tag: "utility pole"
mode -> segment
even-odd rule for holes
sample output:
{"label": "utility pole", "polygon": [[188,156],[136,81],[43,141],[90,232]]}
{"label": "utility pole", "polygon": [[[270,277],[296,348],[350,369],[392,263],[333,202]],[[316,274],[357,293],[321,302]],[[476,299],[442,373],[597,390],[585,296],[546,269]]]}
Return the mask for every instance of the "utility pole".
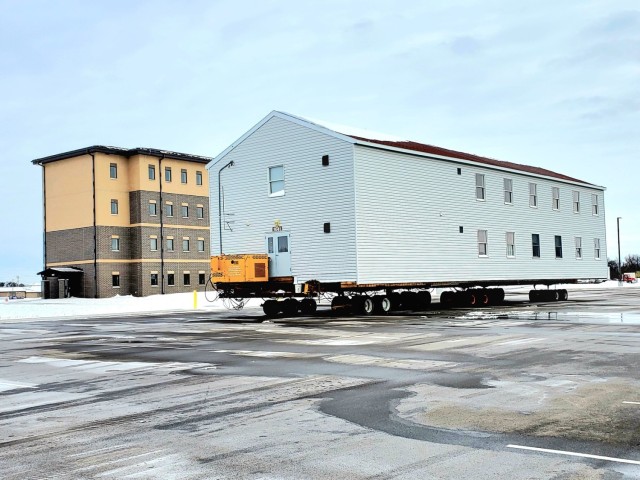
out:
{"label": "utility pole", "polygon": [[618,256],[619,278],[619,286],[622,286],[623,282],[622,281],[621,258],[620,247],[620,219],[623,217],[617,217],[617,230],[618,252]]}

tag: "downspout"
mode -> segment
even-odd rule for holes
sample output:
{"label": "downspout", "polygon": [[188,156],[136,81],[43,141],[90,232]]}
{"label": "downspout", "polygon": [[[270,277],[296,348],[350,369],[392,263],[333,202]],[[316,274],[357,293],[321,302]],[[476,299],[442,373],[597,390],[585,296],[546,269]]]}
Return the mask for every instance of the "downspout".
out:
{"label": "downspout", "polygon": [[94,261],[94,298],[98,298],[98,285],[97,262],[97,233],[96,210],[96,189],[95,160],[95,156],[88,148],[86,153],[92,157],[92,185],[93,207],[93,233],[94,243],[93,247]]}
{"label": "downspout", "polygon": [[234,161],[232,160],[225,165],[219,169],[218,176],[218,199],[219,221],[219,237],[220,255],[223,255],[222,240],[222,215],[221,192],[221,173],[225,168],[230,167],[234,165]]}
{"label": "downspout", "polygon": [[160,229],[160,247],[161,289],[161,294],[165,294],[165,285],[164,281],[165,277],[164,272],[164,221],[163,223],[164,206],[162,193],[162,183],[163,177],[162,164],[162,160],[166,157],[163,153],[159,160],[158,171],[159,179],[159,187]]}
{"label": "downspout", "polygon": [[42,181],[43,203],[43,261],[44,263],[43,268],[43,272],[47,267],[47,251],[46,222],[47,218],[46,211],[46,173],[45,165],[41,163],[40,165],[42,168]]}

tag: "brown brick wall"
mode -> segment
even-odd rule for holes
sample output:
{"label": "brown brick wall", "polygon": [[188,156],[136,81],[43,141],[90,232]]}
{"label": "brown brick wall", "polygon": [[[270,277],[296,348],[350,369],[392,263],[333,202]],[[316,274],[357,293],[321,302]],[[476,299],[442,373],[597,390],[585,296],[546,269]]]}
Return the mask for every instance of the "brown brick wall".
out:
{"label": "brown brick wall", "polygon": [[80,228],[50,232],[46,232],[46,259],[47,263],[51,263],[75,261],[90,260],[94,258],[94,236],[93,227]]}
{"label": "brown brick wall", "polygon": [[[135,191],[129,193],[130,199],[130,220],[132,224],[147,223],[156,224],[160,223],[162,213],[162,222],[166,225],[209,226],[209,200],[207,196],[198,196],[177,194],[163,193],[161,203],[159,193],[147,191]],[[174,213],[173,217],[166,217],[164,208],[167,202],[172,202],[174,207]],[[155,200],[157,207],[157,216],[150,216],[149,211],[149,200]],[[189,216],[186,218],[182,217],[181,209],[182,203],[188,203],[189,209]],[[198,219],[196,215],[196,205],[202,204],[204,211],[203,219]]]}

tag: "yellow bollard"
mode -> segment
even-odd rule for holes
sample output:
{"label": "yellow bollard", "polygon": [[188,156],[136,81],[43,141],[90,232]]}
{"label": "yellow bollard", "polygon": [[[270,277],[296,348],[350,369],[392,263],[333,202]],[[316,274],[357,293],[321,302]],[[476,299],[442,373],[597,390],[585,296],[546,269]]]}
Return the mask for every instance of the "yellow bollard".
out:
{"label": "yellow bollard", "polygon": [[197,290],[194,290],[193,293],[193,308],[196,309],[197,309]]}

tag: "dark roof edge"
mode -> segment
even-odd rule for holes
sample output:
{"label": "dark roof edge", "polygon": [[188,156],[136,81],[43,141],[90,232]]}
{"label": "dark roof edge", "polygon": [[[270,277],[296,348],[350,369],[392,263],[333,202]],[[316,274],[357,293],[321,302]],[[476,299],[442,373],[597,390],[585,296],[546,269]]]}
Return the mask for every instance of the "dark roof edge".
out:
{"label": "dark roof edge", "polygon": [[188,161],[207,164],[214,158],[158,149],[137,147],[131,149],[109,146],[101,146],[97,145],[75,150],[74,150],[32,160],[32,164],[39,165],[93,153],[100,153],[118,155],[129,157],[140,154]]}
{"label": "dark roof edge", "polygon": [[361,146],[373,148],[382,148],[389,147],[395,150],[400,150],[408,154],[431,155],[449,158],[453,160],[464,160],[480,164],[485,166],[494,167],[545,177],[568,182],[582,184],[589,187],[602,188],[602,187],[585,181],[543,168],[499,160],[468,153],[411,141],[390,141],[371,139],[350,135],[359,142]]}

